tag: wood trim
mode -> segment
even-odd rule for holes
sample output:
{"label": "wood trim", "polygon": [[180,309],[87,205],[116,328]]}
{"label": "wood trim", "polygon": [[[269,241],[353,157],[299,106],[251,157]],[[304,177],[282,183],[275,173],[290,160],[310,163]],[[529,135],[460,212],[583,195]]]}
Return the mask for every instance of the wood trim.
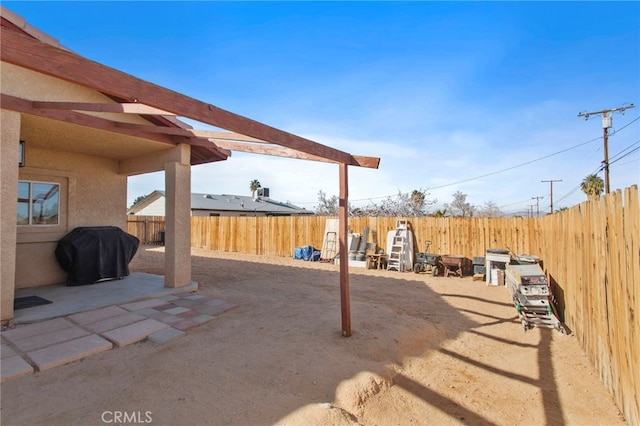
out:
{"label": "wood trim", "polygon": [[53,102],[33,101],[33,106],[36,108],[86,111],[116,113],[158,115],[175,116],[175,114],[156,108],[146,105],[138,103],[93,103],[71,102]]}
{"label": "wood trim", "polygon": [[317,156],[349,165],[364,166],[349,154],[230,112],[209,104],[145,81],[82,57],[74,53],[62,50],[6,28],[2,28],[0,40],[0,58],[6,62],[90,88],[107,94],[147,105],[204,123]]}

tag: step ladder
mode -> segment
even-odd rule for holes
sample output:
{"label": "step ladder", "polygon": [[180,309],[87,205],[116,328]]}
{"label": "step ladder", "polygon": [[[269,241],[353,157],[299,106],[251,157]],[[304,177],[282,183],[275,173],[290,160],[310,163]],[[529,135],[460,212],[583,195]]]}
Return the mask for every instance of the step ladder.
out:
{"label": "step ladder", "polygon": [[336,257],[337,252],[336,254],[337,232],[327,232],[326,234],[325,243],[322,251],[325,255],[325,259],[331,261]]}
{"label": "step ladder", "polygon": [[388,253],[387,266],[387,270],[395,270],[399,272],[405,272],[406,270],[408,253],[407,252],[408,220],[398,220],[396,223],[396,228],[392,243],[390,252]]}

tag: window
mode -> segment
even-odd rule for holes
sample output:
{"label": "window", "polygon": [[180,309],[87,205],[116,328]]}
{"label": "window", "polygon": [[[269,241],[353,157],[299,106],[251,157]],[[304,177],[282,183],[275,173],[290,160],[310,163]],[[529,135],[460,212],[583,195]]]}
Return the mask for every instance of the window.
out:
{"label": "window", "polygon": [[59,225],[60,190],[60,185],[55,183],[19,181],[18,186],[17,209],[17,225]]}

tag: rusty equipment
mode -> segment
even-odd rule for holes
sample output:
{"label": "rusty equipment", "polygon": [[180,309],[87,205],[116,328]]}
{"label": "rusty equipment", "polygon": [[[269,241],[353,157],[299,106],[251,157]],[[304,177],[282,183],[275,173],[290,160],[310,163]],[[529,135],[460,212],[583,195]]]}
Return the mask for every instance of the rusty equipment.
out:
{"label": "rusty equipment", "polygon": [[441,259],[441,263],[443,267],[444,276],[447,277],[450,275],[462,277],[464,273],[465,262],[466,260],[465,256],[459,255],[442,255]]}
{"label": "rusty equipment", "polygon": [[534,327],[551,328],[557,329],[561,333],[566,334],[566,330],[557,317],[554,306],[551,299],[552,297],[546,276],[538,264],[528,264],[518,265],[506,264],[505,279],[506,285],[512,295],[513,301],[524,329],[526,331]]}

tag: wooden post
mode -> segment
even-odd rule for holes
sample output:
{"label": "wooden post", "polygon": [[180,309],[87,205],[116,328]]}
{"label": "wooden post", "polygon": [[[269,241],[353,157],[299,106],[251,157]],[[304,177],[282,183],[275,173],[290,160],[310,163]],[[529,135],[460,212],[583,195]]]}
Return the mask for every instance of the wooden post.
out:
{"label": "wooden post", "polygon": [[339,227],[338,225],[339,247],[340,281],[341,311],[342,319],[342,337],[351,337],[350,301],[349,286],[349,271],[347,242],[348,226],[348,181],[347,164],[340,163],[339,168]]}

